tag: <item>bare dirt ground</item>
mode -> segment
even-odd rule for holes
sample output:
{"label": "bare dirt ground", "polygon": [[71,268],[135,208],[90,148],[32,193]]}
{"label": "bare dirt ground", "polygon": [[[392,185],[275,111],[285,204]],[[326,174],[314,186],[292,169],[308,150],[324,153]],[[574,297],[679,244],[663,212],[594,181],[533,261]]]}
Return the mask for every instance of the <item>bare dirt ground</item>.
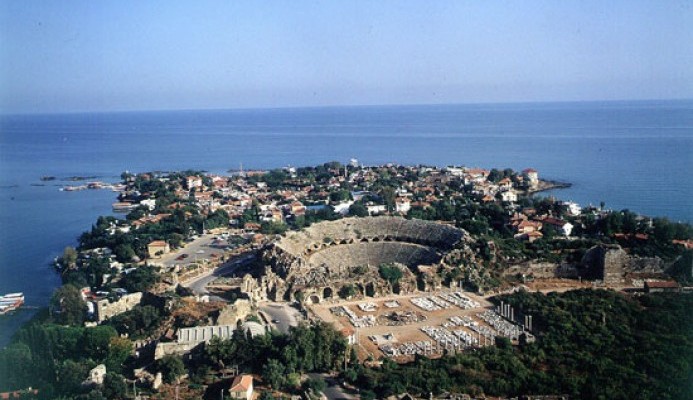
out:
{"label": "bare dirt ground", "polygon": [[593,286],[592,282],[588,281],[580,281],[572,279],[548,278],[546,279],[537,279],[531,282],[524,284],[532,291],[539,291],[543,292],[572,290],[586,288],[592,288]]}

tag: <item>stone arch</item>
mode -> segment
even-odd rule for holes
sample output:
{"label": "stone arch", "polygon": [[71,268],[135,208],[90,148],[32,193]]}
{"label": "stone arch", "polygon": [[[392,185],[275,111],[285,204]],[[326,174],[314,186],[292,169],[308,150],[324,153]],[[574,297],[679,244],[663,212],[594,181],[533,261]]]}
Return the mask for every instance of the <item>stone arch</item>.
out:
{"label": "stone arch", "polygon": [[323,299],[325,299],[332,298],[334,295],[334,290],[330,287],[328,286],[323,289]]}
{"label": "stone arch", "polygon": [[308,296],[309,304],[318,304],[320,303],[320,299],[318,295],[314,294],[312,294]]}
{"label": "stone arch", "polygon": [[364,238],[366,237],[362,238],[361,237],[360,242],[365,243],[369,242],[368,238]]}
{"label": "stone arch", "polygon": [[359,283],[358,283],[355,285],[357,289],[361,295],[365,295],[365,286],[363,284]]}
{"label": "stone arch", "polygon": [[371,297],[375,297],[376,293],[375,286],[372,282],[370,282],[366,284],[365,289],[365,295]]}

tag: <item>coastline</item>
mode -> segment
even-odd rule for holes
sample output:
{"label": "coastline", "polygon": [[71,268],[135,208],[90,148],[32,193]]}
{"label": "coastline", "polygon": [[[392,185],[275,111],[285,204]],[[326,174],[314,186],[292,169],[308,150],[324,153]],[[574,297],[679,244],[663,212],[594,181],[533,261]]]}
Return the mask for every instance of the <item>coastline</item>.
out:
{"label": "coastline", "polygon": [[568,182],[552,180],[540,180],[536,188],[532,188],[525,191],[524,194],[528,196],[533,196],[534,194],[556,189],[566,189],[572,187],[572,183]]}

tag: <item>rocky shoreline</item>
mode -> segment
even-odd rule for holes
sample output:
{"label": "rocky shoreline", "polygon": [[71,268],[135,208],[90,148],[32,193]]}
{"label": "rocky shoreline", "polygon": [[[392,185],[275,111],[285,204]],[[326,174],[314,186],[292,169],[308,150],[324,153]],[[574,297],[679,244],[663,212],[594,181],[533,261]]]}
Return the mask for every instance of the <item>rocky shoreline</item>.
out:
{"label": "rocky shoreline", "polygon": [[536,188],[527,189],[525,193],[527,195],[531,195],[542,192],[555,189],[563,189],[572,187],[572,183],[550,180],[540,180]]}

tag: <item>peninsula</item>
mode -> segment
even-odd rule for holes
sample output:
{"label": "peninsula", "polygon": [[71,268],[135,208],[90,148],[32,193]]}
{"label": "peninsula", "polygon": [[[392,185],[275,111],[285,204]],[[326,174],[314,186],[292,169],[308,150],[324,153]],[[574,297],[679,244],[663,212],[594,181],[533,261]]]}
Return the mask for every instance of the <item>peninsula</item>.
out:
{"label": "peninsula", "polygon": [[22,398],[119,399],[146,397],[156,399],[278,398],[449,399],[472,398],[687,398],[691,393],[692,317],[693,227],[626,211],[609,210],[534,195],[567,184],[542,180],[537,170],[388,165],[364,166],[353,160],[306,167],[241,171],[220,175],[200,171],[123,173],[115,208],[123,217],[104,216],[79,237],[78,248],[66,248],[55,264],[63,282],[47,308],[16,334],[11,344],[0,351],[0,390]]}

